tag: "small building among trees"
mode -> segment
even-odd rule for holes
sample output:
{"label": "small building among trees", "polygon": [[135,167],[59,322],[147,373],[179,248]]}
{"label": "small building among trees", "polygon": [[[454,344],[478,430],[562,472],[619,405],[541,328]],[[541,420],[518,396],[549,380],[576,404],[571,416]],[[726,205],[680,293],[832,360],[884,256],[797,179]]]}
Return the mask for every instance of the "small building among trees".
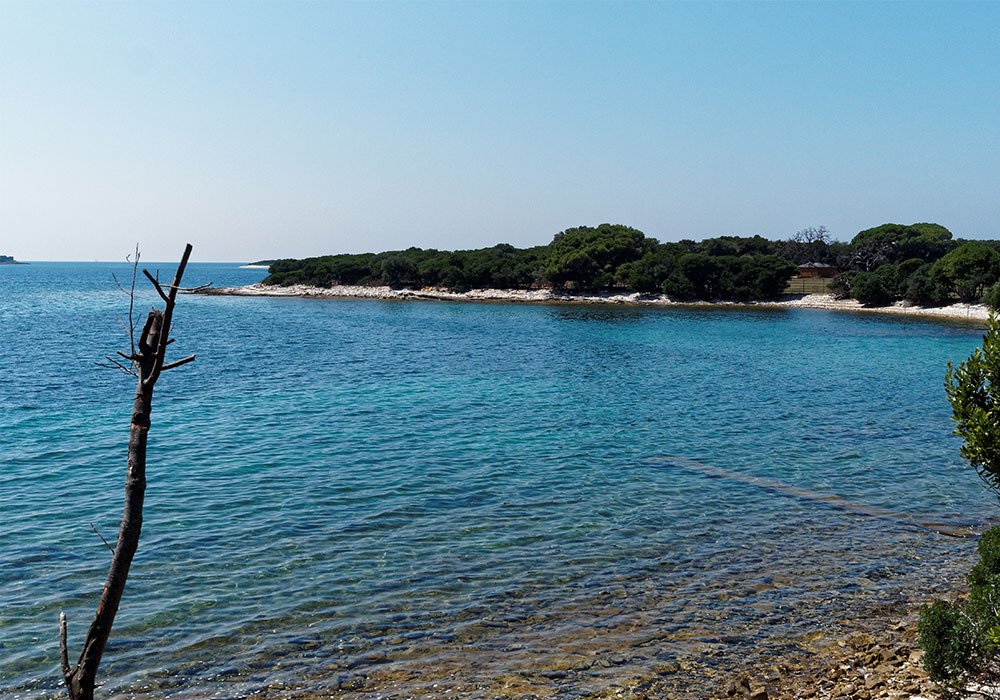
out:
{"label": "small building among trees", "polygon": [[818,278],[833,279],[838,273],[837,268],[829,264],[816,262],[811,262],[797,266],[797,277],[804,279],[811,279]]}

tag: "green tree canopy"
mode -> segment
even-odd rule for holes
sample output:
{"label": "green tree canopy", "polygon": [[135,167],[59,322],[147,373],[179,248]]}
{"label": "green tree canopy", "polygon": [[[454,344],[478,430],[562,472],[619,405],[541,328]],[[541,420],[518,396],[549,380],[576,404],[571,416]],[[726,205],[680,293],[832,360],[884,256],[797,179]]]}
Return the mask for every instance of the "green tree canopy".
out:
{"label": "green tree canopy", "polygon": [[989,244],[979,241],[969,241],[956,248],[935,262],[930,273],[948,292],[956,294],[964,303],[978,303],[986,290],[1000,278],[1000,252]]}
{"label": "green tree canopy", "polygon": [[919,223],[908,225],[888,223],[858,233],[851,242],[856,266],[863,271],[869,271],[883,264],[897,262],[911,258],[917,258],[927,262],[933,261],[940,257],[953,247],[951,232],[939,224]]}
{"label": "green tree canopy", "polygon": [[655,249],[656,241],[645,237],[641,231],[624,225],[602,224],[596,228],[584,227],[571,228],[557,234],[550,245],[549,254],[544,267],[545,276],[555,286],[573,286],[579,289],[605,289],[613,286],[615,273],[620,265],[638,260],[646,253]]}
{"label": "green tree canopy", "polygon": [[991,488],[1000,493],[1000,322],[994,312],[990,317],[981,348],[976,348],[968,358],[956,367],[949,363],[945,381],[947,396],[953,411],[953,418],[956,424],[955,433],[965,441],[960,451],[963,456]]}

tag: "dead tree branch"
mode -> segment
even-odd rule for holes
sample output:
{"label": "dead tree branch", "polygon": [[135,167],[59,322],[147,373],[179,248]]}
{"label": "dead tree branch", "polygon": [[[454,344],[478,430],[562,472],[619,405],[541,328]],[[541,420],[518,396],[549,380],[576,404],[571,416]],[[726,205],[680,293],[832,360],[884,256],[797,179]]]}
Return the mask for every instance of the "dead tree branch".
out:
{"label": "dead tree branch", "polygon": [[97,362],[95,364],[100,367],[110,369],[118,369],[124,373],[134,377],[138,376],[134,369],[123,364],[116,359],[110,356],[105,357],[108,361],[107,363]]}
{"label": "dead tree branch", "polygon": [[196,355],[192,355],[182,359],[163,365],[160,371],[166,371],[183,365],[193,361],[196,359]]}
{"label": "dead tree branch", "polygon": [[167,295],[164,291],[157,278],[154,277],[145,267],[142,271],[152,284],[159,295],[165,302],[169,301]]}
{"label": "dead tree branch", "polygon": [[[129,308],[128,317],[129,321],[127,331],[130,344],[131,354],[135,355],[134,336],[134,311],[135,287],[137,276],[138,265],[140,258],[140,253],[138,243],[137,243],[133,256],[126,256],[126,261],[132,262],[132,272],[130,289],[126,291],[113,273],[112,276],[119,290],[129,295]],[[124,324],[121,324],[124,330]]]}
{"label": "dead tree branch", "polygon": [[[115,367],[133,375],[137,380],[131,419],[125,487],[125,500],[120,528],[108,574],[94,618],[87,633],[81,654],[75,666],[71,667],[68,660],[67,626],[65,614],[60,614],[60,656],[63,675],[71,700],[93,700],[97,672],[121,601],[130,567],[138,546],[142,523],[142,512],[146,482],[146,451],[154,386],[162,371],[183,365],[195,359],[193,355],[170,363],[165,362],[166,348],[172,342],[169,335],[177,292],[193,247],[189,243],[185,248],[172,284],[164,291],[157,278],[142,270],[153,284],[164,303],[164,309],[153,308],[148,314],[137,342],[130,336],[131,351],[127,356],[123,351],[117,354],[132,363],[131,369],[112,357],[107,358]],[[133,273],[132,300],[134,304],[134,281],[138,258],[137,250]]]}
{"label": "dead tree branch", "polygon": [[107,540],[100,532],[97,528],[95,524],[91,523],[91,527],[93,531],[101,540],[109,550],[113,553],[114,549]]}

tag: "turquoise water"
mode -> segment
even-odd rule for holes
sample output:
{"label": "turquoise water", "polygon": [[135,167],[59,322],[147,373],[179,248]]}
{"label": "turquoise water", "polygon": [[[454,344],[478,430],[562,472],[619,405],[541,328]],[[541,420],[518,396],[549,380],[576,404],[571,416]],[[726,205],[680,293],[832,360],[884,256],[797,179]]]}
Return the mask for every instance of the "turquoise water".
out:
{"label": "turquoise water", "polygon": [[[904,519],[870,517],[699,470],[699,464],[955,525],[980,523],[996,513],[995,501],[960,459],[942,387],[945,362],[965,358],[982,334],[967,325],[800,310],[755,311],[184,296],[175,314],[176,357],[197,352],[198,362],[163,376],[154,399],[144,534],[101,674],[112,697],[294,697],[302,690],[377,690],[380,697],[451,694],[488,698],[509,673],[537,673],[568,698],[679,658],[709,659],[721,667],[825,626],[846,607],[885,606],[948,585],[970,556],[974,541],[943,537]],[[46,698],[58,691],[57,620],[60,609],[69,616],[71,649],[78,650],[104,580],[109,554],[90,524],[112,539],[118,523],[132,390],[131,378],[93,365],[125,340],[115,316],[128,308],[109,275],[124,265],[48,263],[0,269],[0,696]],[[223,285],[255,282],[264,272],[227,265],[192,265],[185,282]]]}

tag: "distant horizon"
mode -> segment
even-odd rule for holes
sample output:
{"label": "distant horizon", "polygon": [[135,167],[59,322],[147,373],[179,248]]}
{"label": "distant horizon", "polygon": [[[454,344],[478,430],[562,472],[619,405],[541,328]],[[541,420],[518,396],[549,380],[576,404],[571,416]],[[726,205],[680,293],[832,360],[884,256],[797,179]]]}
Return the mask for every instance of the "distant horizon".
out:
{"label": "distant horizon", "polygon": [[406,248],[470,249],[505,241],[524,247],[573,225],[623,221],[664,241],[732,234],[782,238],[823,222],[840,241],[877,222],[948,221],[957,236],[974,239],[1000,236],[1000,157],[1000,3],[946,2],[895,3],[693,2],[653,3],[204,3],[200,2],[92,3],[9,1],[0,4],[0,248],[27,259],[112,260],[140,241],[151,257],[171,260],[188,240],[205,261],[309,256]]}
{"label": "distant horizon", "polygon": [[[760,236],[769,240],[788,240],[798,232],[811,227],[825,226],[822,222],[806,223],[784,234],[772,234],[757,232],[729,233],[707,233],[703,235],[687,235],[661,236],[626,221],[593,221],[575,223],[555,230],[534,240],[522,236],[519,243],[512,239],[490,242],[477,236],[477,244],[448,246],[401,242],[398,246],[356,246],[334,250],[320,247],[317,251],[296,255],[280,255],[273,257],[267,254],[253,257],[249,261],[269,259],[313,257],[342,254],[377,253],[411,248],[459,250],[485,248],[508,243],[517,247],[531,247],[548,243],[557,233],[576,226],[596,226],[603,223],[623,224],[644,232],[647,237],[654,238],[664,243],[731,236],[738,237]],[[933,217],[915,219],[905,218],[894,220],[889,219],[863,225],[842,236],[827,227],[832,241],[848,243],[861,231],[885,224],[910,225],[916,223],[937,223],[948,229],[955,239],[974,240],[1000,240],[1000,227],[994,232],[979,232],[970,235],[961,232]],[[23,258],[8,250],[0,250],[0,255],[10,255],[19,262],[117,262],[112,259],[99,259],[79,257],[65,259],[43,258]],[[179,236],[177,246],[180,251],[185,242],[191,242],[194,248],[192,261],[197,263],[199,244],[193,239]],[[200,260],[200,262],[238,262],[231,259],[214,258]],[[134,240],[125,250],[120,260],[136,248]],[[139,242],[141,252],[144,246]]]}
{"label": "distant horizon", "polygon": [[[380,249],[340,250],[331,250],[301,255],[290,255],[262,256],[247,260],[219,259],[206,260],[198,258],[196,244],[192,256],[192,263],[205,263],[249,265],[261,260],[297,259],[345,254],[380,253],[405,250],[409,248],[448,250],[465,250],[486,248],[508,244],[520,248],[539,246],[548,244],[556,234],[573,227],[567,226],[552,233],[544,240],[517,245],[508,241],[498,241],[475,246],[446,248],[442,247],[413,245]],[[946,224],[936,221],[885,221],[860,228],[846,237],[840,237],[830,232],[831,242],[849,243],[858,232],[885,224],[910,225],[916,223],[935,223],[945,227],[952,233],[953,239],[972,240],[1000,240],[1000,233],[995,238],[990,236],[968,236],[957,233]],[[759,233],[706,235],[701,237],[687,236],[669,239],[658,236],[633,225],[648,237],[663,243],[677,242],[681,240],[692,240],[699,241],[711,238],[728,237],[747,237],[760,236],[768,240],[777,241],[787,240],[793,237],[797,232],[810,227],[804,226],[786,236],[773,236]],[[125,255],[118,259],[35,259],[23,258],[9,251],[0,251],[0,255],[11,255],[17,263],[112,263],[125,262]],[[586,224],[576,224],[583,226],[596,226],[602,223],[614,223],[631,226],[623,222],[595,222]],[[143,257],[144,262],[171,263],[169,258],[153,261]],[[140,243],[140,254],[143,249]],[[129,250],[134,250],[135,244]]]}

